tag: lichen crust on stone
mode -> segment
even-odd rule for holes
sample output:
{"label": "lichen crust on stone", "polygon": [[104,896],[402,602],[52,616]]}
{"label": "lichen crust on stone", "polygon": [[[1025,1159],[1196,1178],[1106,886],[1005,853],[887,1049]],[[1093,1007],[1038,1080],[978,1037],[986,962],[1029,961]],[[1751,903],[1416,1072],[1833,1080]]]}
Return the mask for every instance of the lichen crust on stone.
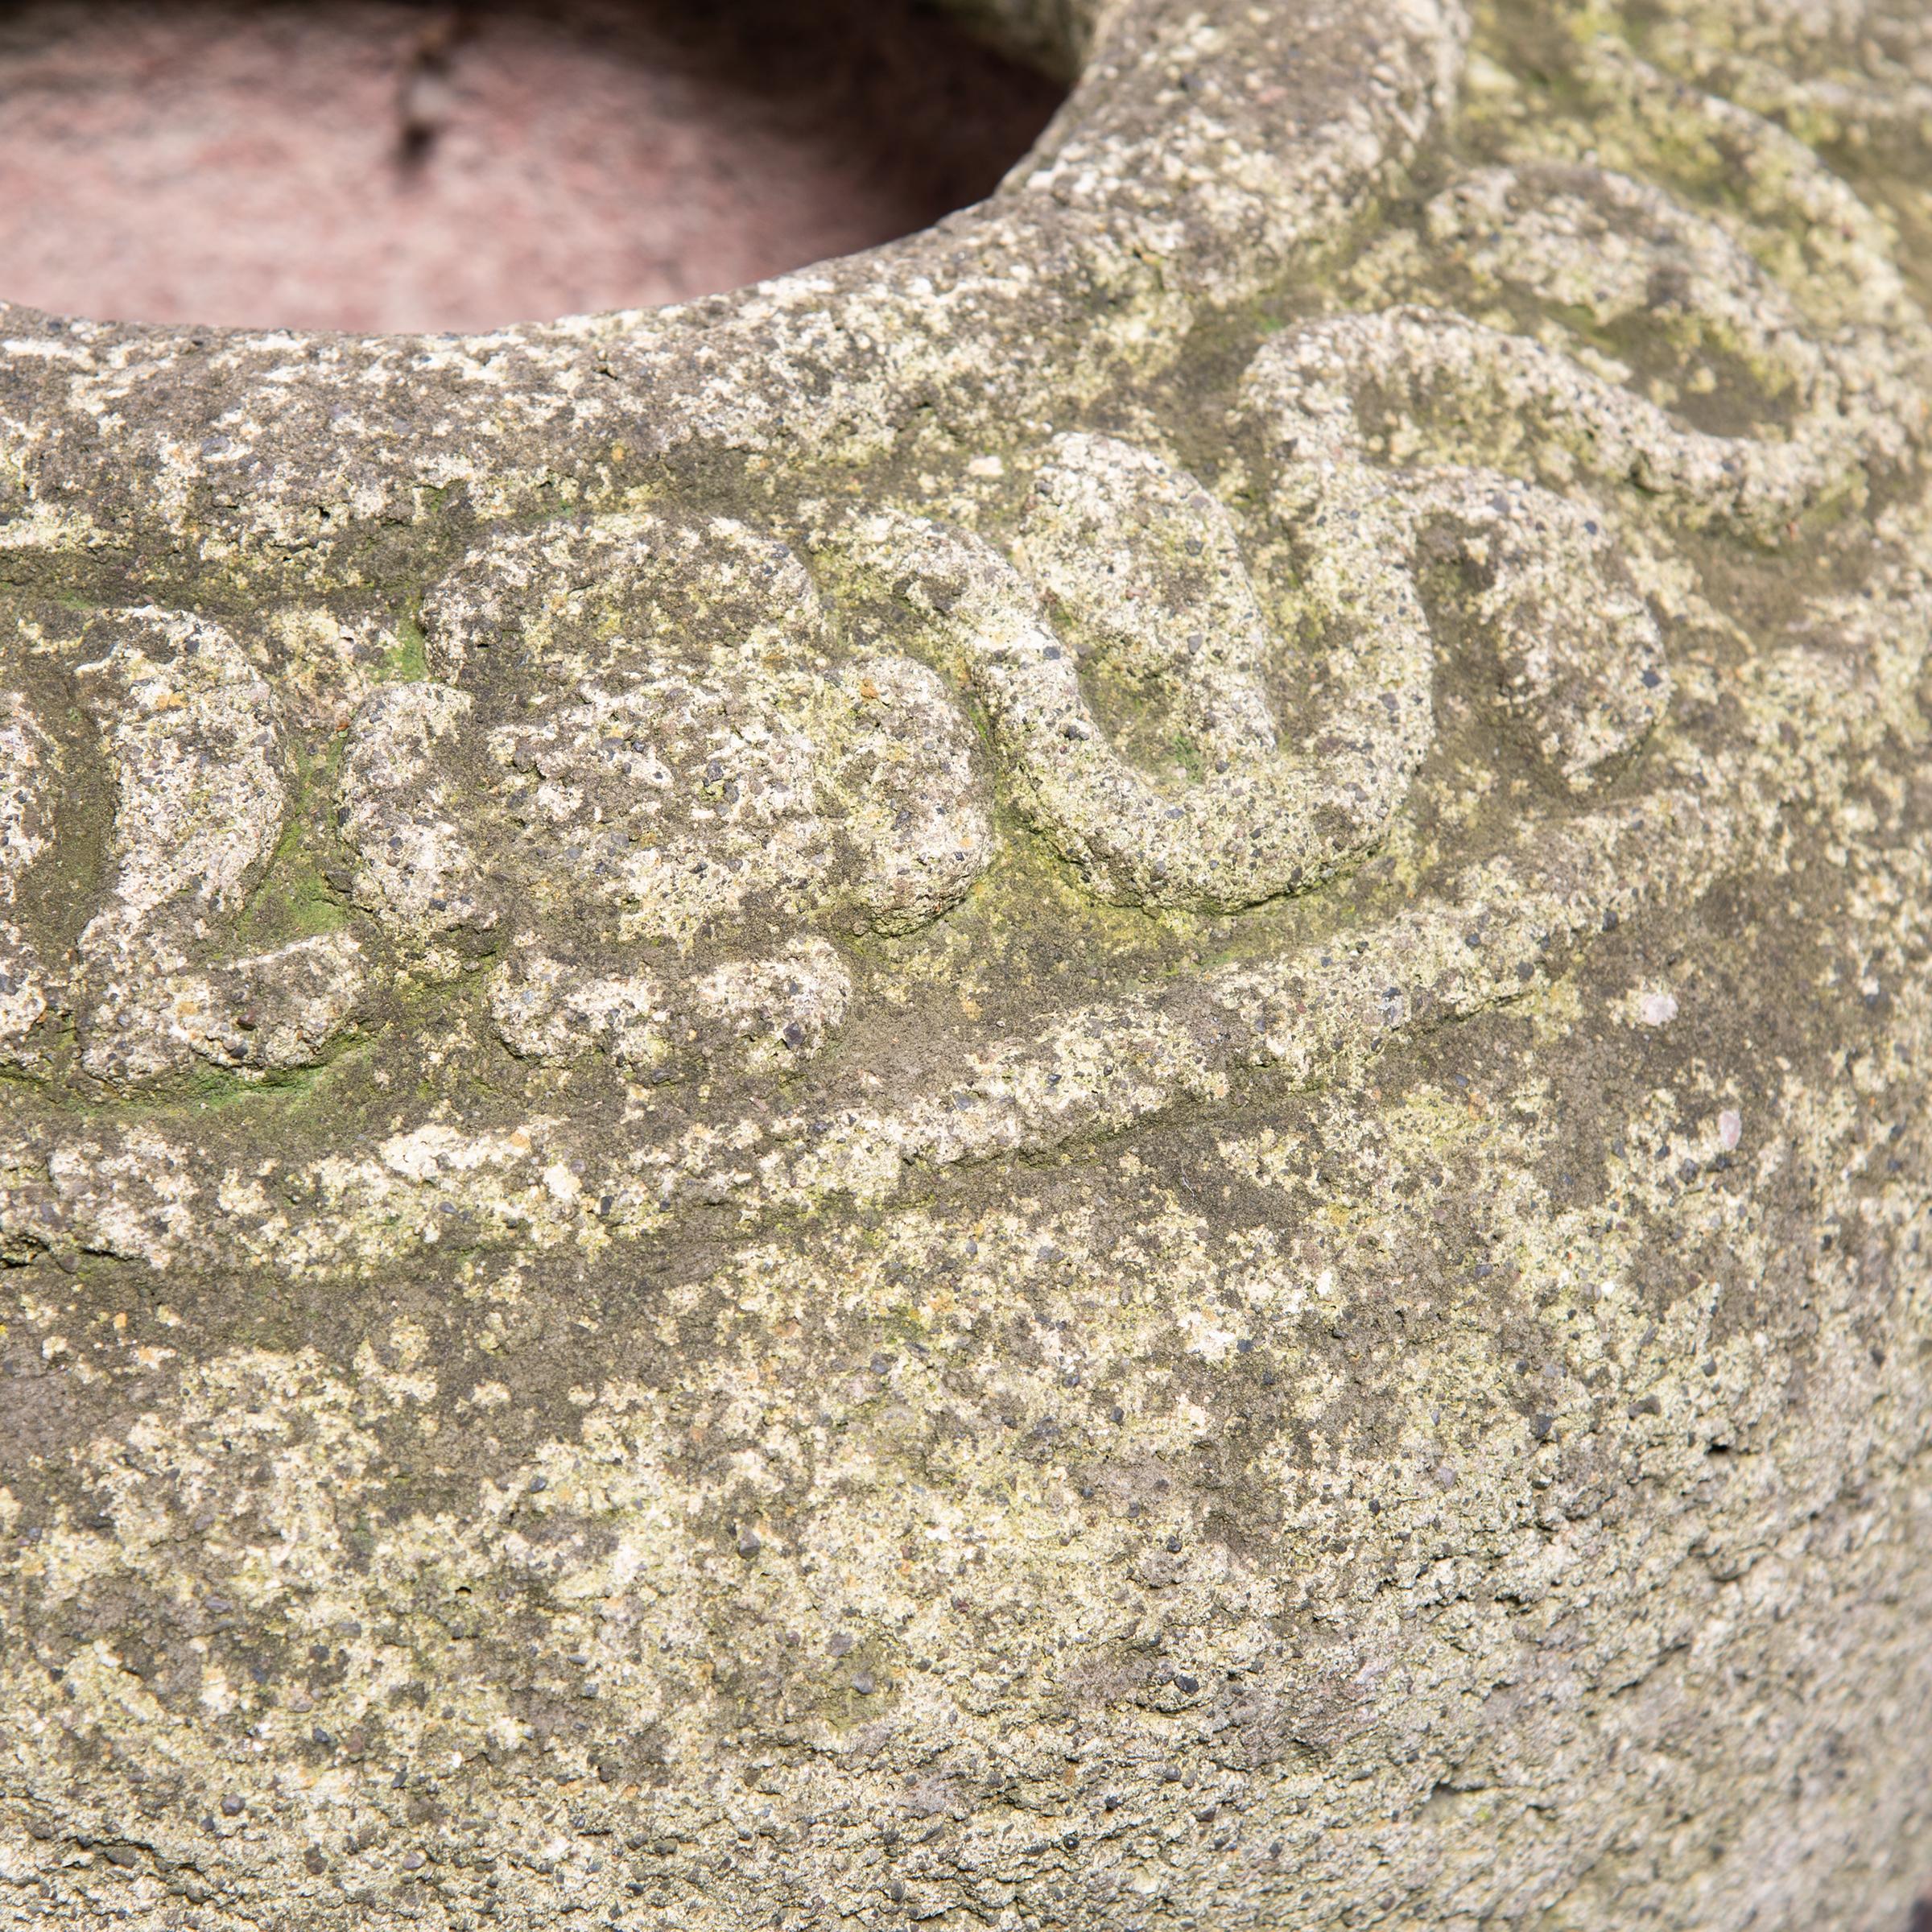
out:
{"label": "lichen crust on stone", "polygon": [[891,248],[677,309],[422,340],[139,328],[6,311],[0,363],[0,1922],[80,1927],[811,1926],[1843,1928],[1898,1924],[1932,1865],[1932,724],[1926,35],[1909,9],[1677,0],[1636,8],[1446,0],[972,0],[958,10],[1075,82],[1064,113],[993,200]]}

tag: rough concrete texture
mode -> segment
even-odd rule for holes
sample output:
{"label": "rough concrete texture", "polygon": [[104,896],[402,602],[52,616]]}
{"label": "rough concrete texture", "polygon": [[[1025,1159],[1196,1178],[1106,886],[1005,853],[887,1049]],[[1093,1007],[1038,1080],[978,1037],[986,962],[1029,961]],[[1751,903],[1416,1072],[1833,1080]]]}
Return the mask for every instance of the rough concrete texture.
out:
{"label": "rough concrete texture", "polygon": [[1203,1928],[1889,1929],[1932,1864],[1932,1289],[1927,1261],[1932,509],[1926,469],[1932,41],[1917,9],[1654,0],[1625,14],[1516,0],[1465,19],[1448,0],[1131,0],[1097,14],[1007,10],[1082,79],[1045,144],[993,200],[888,250],[694,305],[453,340],[139,331],[9,312],[0,378],[7,630],[0,852],[6,1301],[0,1915],[26,1926]]}

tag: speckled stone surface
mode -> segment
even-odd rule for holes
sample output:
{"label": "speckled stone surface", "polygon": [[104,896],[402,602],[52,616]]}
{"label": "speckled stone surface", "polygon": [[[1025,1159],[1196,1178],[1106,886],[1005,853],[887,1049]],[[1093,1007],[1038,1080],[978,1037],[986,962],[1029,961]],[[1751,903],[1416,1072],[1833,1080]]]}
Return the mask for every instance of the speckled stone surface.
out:
{"label": "speckled stone surface", "polygon": [[1056,126],[993,200],[891,249],[691,306],[458,340],[134,331],[6,311],[0,364],[0,1236],[7,1266],[0,1352],[0,1923],[139,1928],[1365,1927],[1865,1932],[1901,1925],[1932,1854],[1932,1264],[1927,1257],[1932,514],[1926,472],[1932,37],[1918,8],[1682,0],[1605,10],[1430,0],[1130,0],[1003,9],[1006,37],[1081,76]]}

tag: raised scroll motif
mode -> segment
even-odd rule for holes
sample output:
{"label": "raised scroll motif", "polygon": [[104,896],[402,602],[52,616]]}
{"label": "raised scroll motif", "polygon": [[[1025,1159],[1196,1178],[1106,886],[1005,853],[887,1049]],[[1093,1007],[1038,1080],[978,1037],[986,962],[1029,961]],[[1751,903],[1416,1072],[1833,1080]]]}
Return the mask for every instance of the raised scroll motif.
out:
{"label": "raised scroll motif", "polygon": [[[1351,639],[1306,741],[1288,742],[1274,693],[1281,652],[1226,512],[1196,481],[1151,453],[1104,436],[1059,437],[1029,506],[1013,564],[985,541],[902,513],[860,518],[842,541],[845,560],[906,600],[927,650],[960,665],[985,704],[1024,808],[1104,898],[1157,906],[1237,908],[1317,881],[1375,840],[1398,804],[1430,740],[1430,655],[1426,621],[1374,502],[1326,521],[1316,563],[1298,593],[1309,621]],[[1090,692],[1108,684],[1121,696],[1109,718]]]}
{"label": "raised scroll motif", "polygon": [[[1614,35],[1591,36],[1580,72],[1600,100],[1616,98],[1655,127],[1679,156],[1704,142],[1685,138],[1700,122],[1730,136],[1745,128],[1755,167],[1731,167],[1726,185],[1747,202],[1758,188],[1752,175],[1777,184],[1807,172],[1834,185],[1806,211],[1823,231],[1814,238],[1826,252],[1841,248],[1856,227],[1871,233],[1878,225],[1846,183],[1819,165],[1813,147],[1840,146],[1861,155],[1883,155],[1903,180],[1922,168],[1932,125],[1932,23],[1912,0],[1847,0],[1826,9],[1744,0],[1703,0],[1695,7],[1674,4],[1647,13],[1639,40],[1652,59],[1641,58]],[[1899,280],[1883,242],[1857,252],[1885,262],[1889,284]]]}
{"label": "raised scroll motif", "polygon": [[[1613,811],[1661,783],[1670,751],[1633,772],[1674,694],[1662,614],[1693,574],[1670,545],[1691,529],[1780,547],[1859,498],[1921,431],[1901,345],[1921,324],[1857,207],[1788,136],[1721,102],[1712,125],[1790,167],[1758,169],[1736,209],[1699,213],[1644,178],[1656,134],[1626,101],[1616,166],[1522,155],[1462,176],[1426,204],[1410,276],[1364,275],[1360,288],[1431,297],[1293,324],[1265,341],[1243,376],[1214,488],[1150,447],[1082,431],[1009,455],[1025,486],[968,530],[905,508],[780,506],[799,548],[729,518],[668,509],[569,520],[490,537],[434,585],[421,609],[427,676],[342,670],[340,754],[323,916],[348,925],[260,951],[236,936],[297,811],[304,706],[219,623],[157,609],[99,614],[73,685],[98,727],[116,791],[107,874],[68,972],[49,974],[35,887],[17,909],[75,747],[37,724],[23,687],[0,720],[0,1055],[35,1063],[71,1013],[84,1071],[124,1087],[204,1062],[254,1076],[318,1061],[390,982],[482,982],[476,1009],[510,1054],[536,1065],[595,1054],[643,1084],[719,1067],[782,1074],[815,1055],[873,989],[870,936],[905,937],[958,906],[996,857],[991,774],[960,692],[985,722],[1005,797],[1102,899],[1160,910],[1237,911],[1344,873],[1389,836],[1412,793],[1470,755],[1468,689],[1528,844],[1629,774]],[[1771,270],[1810,211],[1841,238],[1803,241],[1837,266],[1783,283]],[[1654,101],[1661,79],[1607,54],[1584,76],[1596,93]],[[1418,848],[1446,849],[1424,806]]]}
{"label": "raised scroll motif", "polygon": [[1275,477],[1269,537],[1245,554],[1228,514],[1198,481],[1152,453],[1098,435],[1061,436],[1038,477],[1009,561],[985,541],[899,512],[858,518],[841,539],[846,561],[900,596],[928,652],[958,664],[986,706],[1018,796],[1037,825],[1106,898],[1154,906],[1233,910],[1319,882],[1374,846],[1398,809],[1431,745],[1437,649],[1414,568],[1418,535],[1431,530],[1469,565],[1479,627],[1492,644],[1503,708],[1525,719],[1535,752],[1579,791],[1644,735],[1668,700],[1668,679],[1655,619],[1624,572],[1604,513],[1500,472],[1459,468],[1396,476],[1371,464],[1349,385],[1360,359],[1353,327],[1371,347],[1402,319],[1361,318],[1302,332],[1257,359],[1245,396],[1264,427]]}
{"label": "raised scroll motif", "polygon": [[[1372,465],[1355,390],[1426,369],[1428,355],[1445,355],[1431,316],[1403,310],[1318,324],[1280,338],[1258,355],[1244,381],[1243,401],[1268,446],[1275,481],[1271,508],[1285,543],[1333,516],[1338,493],[1374,502],[1397,568],[1407,568],[1420,541],[1463,566],[1503,712],[1524,720],[1533,749],[1575,791],[1587,790],[1606,765],[1639,743],[1668,704],[1670,682],[1660,630],[1620,548],[1607,511],[1498,469],[1459,464],[1393,470]],[[1507,361],[1521,341],[1462,324],[1463,341]]]}
{"label": "raised scroll motif", "polygon": [[1547,440],[1544,460],[1657,493],[1683,524],[1721,523],[1764,539],[1780,537],[1792,518],[1856,483],[1861,463],[1898,457],[1923,415],[1923,402],[1897,383],[1894,357],[1873,329],[1851,326],[1827,335],[1809,328],[1792,298],[1713,219],[1693,213],[1655,186],[1604,168],[1546,165],[1486,171],[1435,200],[1428,211],[1429,229],[1480,279],[1566,308],[1606,331],[1641,316],[1667,344],[1703,357],[1702,382],[1712,388],[1719,380],[1707,358],[1729,358],[1789,422],[1782,432],[1728,436],[1692,428],[1634,390],[1591,374],[1575,359],[1514,336],[1496,341],[1465,322],[1426,352],[1412,336],[1378,362],[1379,378],[1401,363],[1397,390],[1408,400],[1432,384],[1471,398],[1486,388],[1485,430],[1509,411],[1521,412],[1521,427]]}
{"label": "raised scroll motif", "polygon": [[[356,717],[345,759],[340,824],[359,859],[357,897],[432,976],[460,971],[465,950],[506,949],[490,998],[501,1037],[519,1055],[552,1058],[599,1047],[642,1074],[671,1068],[693,1039],[737,1040],[754,1066],[807,1057],[844,1017],[849,986],[835,950],[807,925],[891,933],[914,930],[957,902],[989,862],[992,831],[970,729],[932,671],[895,654],[835,658],[813,582],[788,548],[724,518],[683,523],[635,516],[506,537],[479,549],[440,585],[426,607],[433,679],[375,694]],[[770,952],[770,935],[790,927],[797,941]]]}
{"label": "raised scroll motif", "polygon": [[117,789],[107,900],[79,938],[76,1012],[85,1070],[114,1083],[140,1081],[199,1059],[254,1075],[308,1064],[353,1020],[366,976],[359,943],[346,931],[322,933],[254,956],[221,957],[217,927],[234,914],[274,854],[291,803],[273,694],[226,630],[201,618],[148,608],[116,614],[112,649],[80,672],[80,684],[103,728]]}

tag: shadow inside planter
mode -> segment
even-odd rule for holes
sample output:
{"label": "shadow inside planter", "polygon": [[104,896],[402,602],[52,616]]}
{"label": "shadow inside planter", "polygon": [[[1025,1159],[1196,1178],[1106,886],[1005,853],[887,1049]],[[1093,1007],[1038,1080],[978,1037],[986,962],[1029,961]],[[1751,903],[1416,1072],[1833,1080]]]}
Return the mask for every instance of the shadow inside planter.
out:
{"label": "shadow inside planter", "polygon": [[0,295],[47,311],[118,320],[362,331],[465,330],[601,309],[652,305],[727,289],[910,233],[986,195],[1041,132],[1064,90],[906,0],[481,0],[456,6],[393,0],[27,0],[0,13]]}

